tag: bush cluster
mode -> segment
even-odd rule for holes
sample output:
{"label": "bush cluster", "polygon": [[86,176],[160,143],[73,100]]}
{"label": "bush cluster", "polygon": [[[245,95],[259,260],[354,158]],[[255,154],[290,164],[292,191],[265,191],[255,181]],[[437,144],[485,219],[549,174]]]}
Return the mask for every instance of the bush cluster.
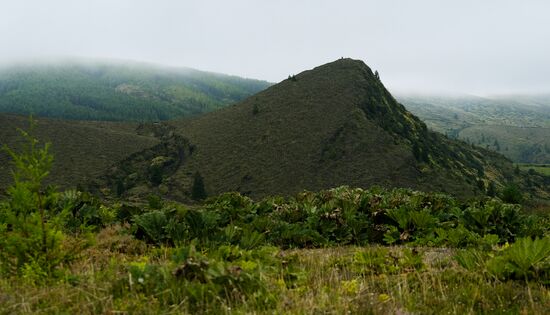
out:
{"label": "bush cluster", "polygon": [[426,193],[403,189],[386,190],[379,188],[364,189],[340,187],[315,193],[303,192],[292,198],[272,197],[256,202],[237,193],[227,193],[208,199],[201,208],[189,209],[179,205],[169,205],[160,209],[136,215],[131,218],[136,236],[151,243],[171,245],[188,242],[195,239],[205,244],[232,244],[247,248],[263,245],[273,245],[285,248],[323,247],[335,245],[394,244],[405,244],[429,246],[464,247],[488,247],[513,241],[520,236],[541,237],[547,234],[549,229],[544,218],[523,213],[519,205],[507,204],[496,198],[468,203],[462,202],[443,194]]}

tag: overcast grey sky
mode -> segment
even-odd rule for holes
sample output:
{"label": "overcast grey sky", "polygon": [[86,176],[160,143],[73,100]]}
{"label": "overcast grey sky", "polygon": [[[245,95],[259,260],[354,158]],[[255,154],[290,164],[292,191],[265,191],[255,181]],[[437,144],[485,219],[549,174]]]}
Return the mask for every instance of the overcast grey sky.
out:
{"label": "overcast grey sky", "polygon": [[550,0],[365,0],[361,1],[285,0],[180,1],[174,0],[35,0],[0,0],[0,62],[56,56],[77,56],[128,59],[195,68],[278,82],[291,74],[334,60],[342,56],[361,59],[380,72],[383,82],[393,91],[441,92],[448,91],[479,94],[523,92],[550,92]]}

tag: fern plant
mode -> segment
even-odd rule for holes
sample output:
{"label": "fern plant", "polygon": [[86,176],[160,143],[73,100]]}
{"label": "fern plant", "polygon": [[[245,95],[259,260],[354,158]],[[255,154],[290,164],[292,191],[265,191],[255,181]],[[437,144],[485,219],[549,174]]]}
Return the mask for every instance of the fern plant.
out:
{"label": "fern plant", "polygon": [[503,280],[511,279],[524,280],[534,280],[546,284],[550,284],[550,238],[546,237],[541,239],[521,238],[511,245],[507,245],[497,253],[488,253],[477,250],[464,250],[457,253],[455,259],[463,268],[476,273],[481,272],[486,273],[490,276]]}
{"label": "fern plant", "polygon": [[508,248],[505,251],[503,256],[506,263],[506,269],[502,274],[506,276],[508,272],[512,277],[520,279],[539,279],[545,282],[550,281],[550,237],[540,239],[522,238],[518,240]]}

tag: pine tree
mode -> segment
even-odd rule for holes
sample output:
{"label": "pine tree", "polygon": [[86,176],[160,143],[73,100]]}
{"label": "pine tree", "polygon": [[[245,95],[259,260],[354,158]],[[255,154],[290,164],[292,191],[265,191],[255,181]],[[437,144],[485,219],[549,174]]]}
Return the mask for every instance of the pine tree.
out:
{"label": "pine tree", "polygon": [[191,196],[193,200],[202,200],[206,198],[207,194],[204,186],[204,182],[203,178],[197,170],[194,175],[193,183],[192,187]]}
{"label": "pine tree", "polygon": [[12,171],[14,182],[7,190],[7,201],[0,203],[0,268],[11,273],[18,273],[25,268],[32,269],[36,277],[49,276],[56,272],[58,266],[68,260],[69,255],[62,247],[63,232],[61,226],[68,210],[64,209],[54,215],[47,209],[48,201],[55,192],[51,189],[44,189],[43,181],[49,174],[53,161],[53,156],[49,151],[51,144],[47,143],[42,146],[33,134],[35,123],[31,117],[29,131],[18,130],[26,141],[21,151],[15,151],[4,145],[3,149],[12,159],[14,167]]}

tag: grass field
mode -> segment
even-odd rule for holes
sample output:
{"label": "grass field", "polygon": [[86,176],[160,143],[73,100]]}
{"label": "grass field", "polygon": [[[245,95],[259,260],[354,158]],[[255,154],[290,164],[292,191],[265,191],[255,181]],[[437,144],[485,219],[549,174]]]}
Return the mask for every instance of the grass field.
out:
{"label": "grass field", "polygon": [[[416,248],[414,258],[406,257],[411,250],[405,247],[344,247],[290,250],[269,249],[269,253],[283,263],[275,267],[255,264],[252,259],[241,265],[242,273],[254,271],[262,280],[260,289],[247,297],[228,291],[211,301],[207,299],[208,293],[203,291],[193,307],[193,295],[172,304],[167,303],[179,293],[175,288],[160,290],[150,289],[161,284],[159,275],[147,274],[146,269],[155,266],[156,270],[178,270],[171,257],[177,252],[174,248],[151,247],[122,233],[120,226],[105,229],[97,236],[95,245],[87,249],[71,267],[71,276],[46,285],[36,285],[29,279],[3,278],[0,282],[0,314],[203,314],[435,314],[545,314],[550,307],[550,290],[537,282],[503,281],[486,277],[482,271],[463,269],[454,259],[457,250],[441,248]],[[384,252],[391,263],[373,263],[364,260],[365,253]],[[132,278],[141,271],[145,276]]]}
{"label": "grass field", "polygon": [[528,171],[532,169],[534,171],[544,175],[550,176],[550,164],[518,164],[521,170]]}

